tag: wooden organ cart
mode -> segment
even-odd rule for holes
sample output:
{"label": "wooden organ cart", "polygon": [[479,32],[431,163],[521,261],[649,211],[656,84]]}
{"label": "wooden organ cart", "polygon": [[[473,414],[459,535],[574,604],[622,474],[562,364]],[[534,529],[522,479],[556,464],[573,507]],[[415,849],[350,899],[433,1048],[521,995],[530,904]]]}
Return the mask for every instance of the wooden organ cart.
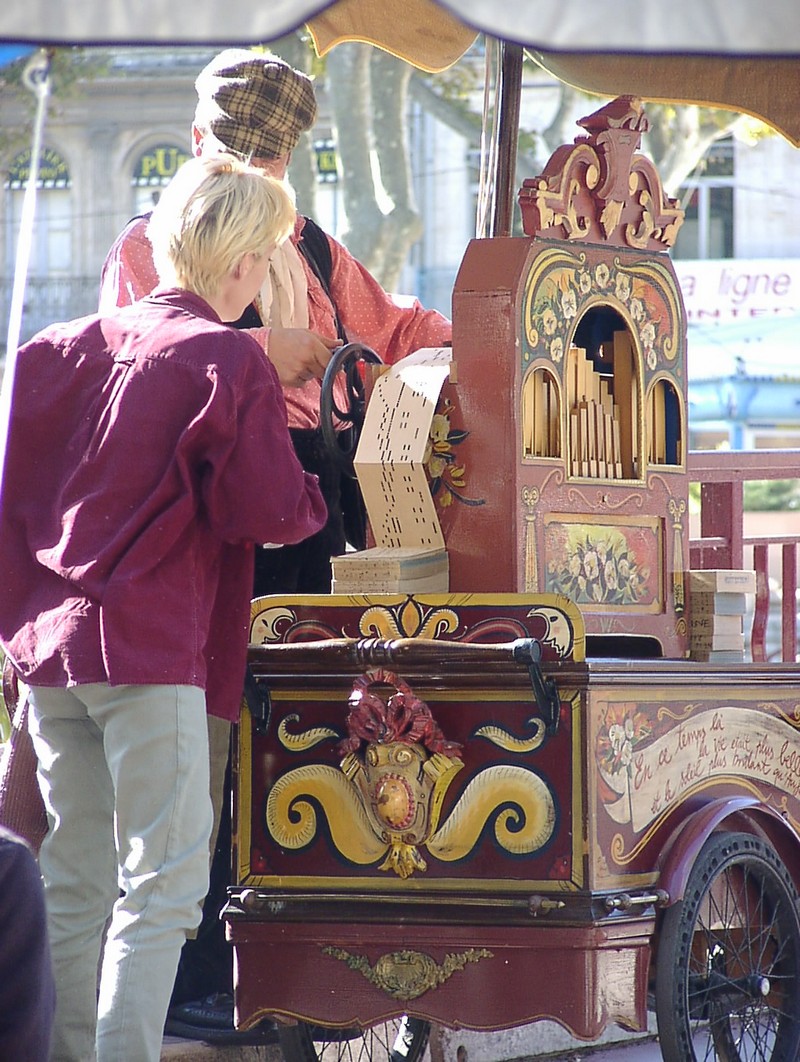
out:
{"label": "wooden organ cart", "polygon": [[795,666],[745,663],[741,651],[716,648],[705,616],[737,613],[749,573],[689,573],[685,328],[682,298],[668,253],[683,216],[638,148],[646,119],[638,101],[623,97],[579,123],[586,133],[554,153],[544,173],[519,192],[526,236],[472,241],[453,293],[453,373],[441,390],[427,468],[449,562],[450,591],[261,599],[253,603],[250,659],[262,703],[238,729],[234,882],[225,916],[235,955],[237,1020],[242,1027],[276,1016],[286,1059],[421,1059],[431,1022],[488,1031],[553,1018],[580,1039],[595,1040],[612,1021],[633,1030],[646,1028],[648,1006],[655,1006],[665,1061],[800,1058],[800,924],[798,920],[800,793],[800,676]]}

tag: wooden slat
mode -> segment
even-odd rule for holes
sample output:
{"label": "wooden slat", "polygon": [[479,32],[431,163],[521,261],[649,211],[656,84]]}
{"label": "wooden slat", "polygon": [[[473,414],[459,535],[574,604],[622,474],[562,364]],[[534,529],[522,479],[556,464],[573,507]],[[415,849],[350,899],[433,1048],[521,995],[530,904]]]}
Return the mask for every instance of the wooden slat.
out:
{"label": "wooden slat", "polygon": [[782,659],[786,662],[794,662],[797,657],[797,548],[795,544],[785,543],[782,547],[782,606],[781,610],[782,622]]}
{"label": "wooden slat", "polygon": [[751,651],[754,662],[765,662],[767,658],[766,653],[766,633],[769,610],[768,553],[768,546],[761,544],[754,546],[754,565],[756,573],[756,589],[753,625],[751,635]]}

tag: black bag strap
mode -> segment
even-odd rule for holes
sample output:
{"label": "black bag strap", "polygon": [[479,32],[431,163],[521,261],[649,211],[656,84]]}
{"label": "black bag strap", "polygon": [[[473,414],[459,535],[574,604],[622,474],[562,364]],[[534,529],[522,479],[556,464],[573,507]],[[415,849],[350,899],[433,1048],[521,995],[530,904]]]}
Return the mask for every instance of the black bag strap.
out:
{"label": "black bag strap", "polygon": [[319,280],[333,307],[338,337],[342,340],[344,346],[348,341],[346,332],[342,325],[336,304],[331,291],[332,263],[332,257],[328,237],[322,228],[310,218],[306,217],[298,248],[312,270]]}
{"label": "black bag strap", "polygon": [[243,313],[238,320],[229,323],[235,328],[240,329],[247,329],[263,327],[263,322],[259,313],[254,303],[250,303],[245,309]]}
{"label": "black bag strap", "polygon": [[306,217],[298,248],[321,283],[330,298],[330,284],[332,273],[332,256],[327,236],[320,226],[310,218]]}
{"label": "black bag strap", "polygon": [[19,681],[18,676],[12,665],[10,658],[5,655],[2,665],[2,693],[9,718],[12,722],[19,700]]}

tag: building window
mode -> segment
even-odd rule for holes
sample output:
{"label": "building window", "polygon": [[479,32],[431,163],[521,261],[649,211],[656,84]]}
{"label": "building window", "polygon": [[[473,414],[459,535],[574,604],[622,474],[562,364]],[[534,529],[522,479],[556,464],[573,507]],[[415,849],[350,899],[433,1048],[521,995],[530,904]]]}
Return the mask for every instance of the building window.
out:
{"label": "building window", "polygon": [[151,147],[139,157],[134,167],[131,183],[135,190],[134,199],[134,209],[137,214],[150,212],[158,201],[162,187],[166,186],[182,164],[191,158],[191,154],[181,147],[172,144],[164,143]]}
{"label": "building window", "polygon": [[672,254],[674,259],[710,259],[733,258],[734,251],[734,146],[732,137],[727,137],[712,145],[700,166],[681,188],[678,198],[685,211],[685,220],[679,232]]}
{"label": "building window", "polygon": [[[31,236],[31,248],[28,272],[31,277],[69,277],[72,266],[72,229],[73,225],[70,175],[66,160],[54,149],[45,147],[40,153],[37,184],[37,205]],[[18,244],[25,192],[30,175],[31,151],[27,149],[18,154],[10,164],[5,185],[7,196],[7,216],[11,223],[8,230],[9,242],[5,250],[8,276],[13,276]]]}

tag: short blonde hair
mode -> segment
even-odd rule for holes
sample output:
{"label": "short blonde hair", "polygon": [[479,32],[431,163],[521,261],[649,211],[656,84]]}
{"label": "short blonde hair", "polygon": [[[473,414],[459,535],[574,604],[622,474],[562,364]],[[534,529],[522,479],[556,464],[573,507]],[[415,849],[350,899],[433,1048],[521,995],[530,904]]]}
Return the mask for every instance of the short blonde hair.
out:
{"label": "short blonde hair", "polygon": [[151,215],[147,231],[153,250],[153,260],[161,282],[191,291],[203,297],[215,297],[225,279],[247,253],[262,255],[271,245],[282,243],[293,230],[296,216],[294,204],[284,184],[231,155],[217,154],[210,157],[194,157],[182,165],[163,192]]}

